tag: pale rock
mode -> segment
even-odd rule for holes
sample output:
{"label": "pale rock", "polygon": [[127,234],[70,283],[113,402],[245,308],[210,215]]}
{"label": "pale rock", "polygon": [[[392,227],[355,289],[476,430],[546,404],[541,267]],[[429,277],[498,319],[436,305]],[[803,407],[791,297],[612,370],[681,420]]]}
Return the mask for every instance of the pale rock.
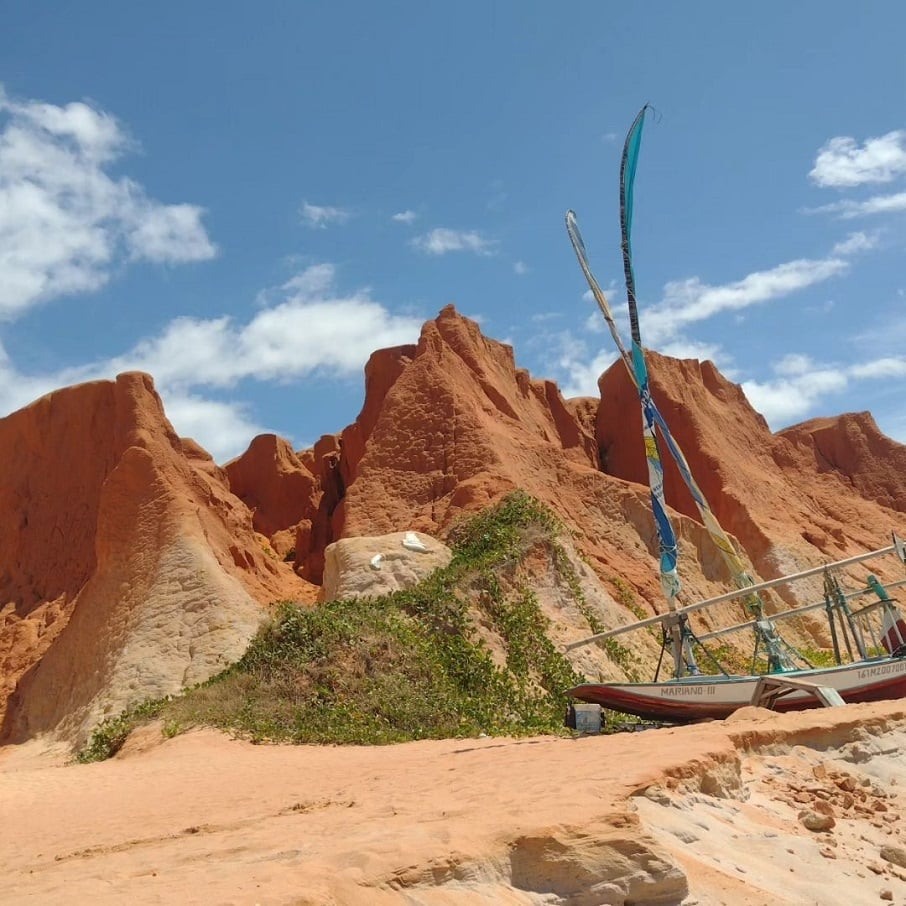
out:
{"label": "pale rock", "polygon": [[906,868],[906,849],[900,846],[890,845],[886,845],[881,848],[880,853],[881,858],[901,868]]}
{"label": "pale rock", "polygon": [[44,733],[78,746],[98,721],[150,697],[170,694],[208,678],[239,657],[267,612],[266,605],[282,598],[313,599],[313,589],[263,547],[248,510],[226,487],[224,474],[198,445],[175,436],[149,375],[127,372],[113,381],[99,381],[57,391],[0,420],[0,551],[4,552],[0,578],[0,742],[21,742]]}
{"label": "pale rock", "polygon": [[448,565],[452,557],[450,549],[441,542],[423,533],[399,532],[380,536],[348,538],[330,544],[325,551],[324,581],[319,598],[323,601],[378,596],[413,587],[437,569]]}
{"label": "pale rock", "polygon": [[836,823],[834,818],[830,815],[819,814],[814,811],[806,810],[799,813],[799,819],[803,825],[809,830],[815,832],[827,831],[833,828]]}

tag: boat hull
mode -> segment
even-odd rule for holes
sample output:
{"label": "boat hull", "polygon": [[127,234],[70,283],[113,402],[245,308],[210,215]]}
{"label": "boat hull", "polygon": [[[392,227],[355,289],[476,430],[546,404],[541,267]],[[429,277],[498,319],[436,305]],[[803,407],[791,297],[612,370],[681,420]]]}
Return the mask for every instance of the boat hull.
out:
{"label": "boat hull", "polygon": [[[606,708],[648,719],[676,723],[687,723],[705,719],[723,719],[741,707],[751,704],[760,676],[718,676],[690,677],[658,683],[626,683],[582,684],[568,691],[568,695],[581,701],[599,704]],[[846,703],[886,700],[906,697],[906,658],[887,657],[829,668],[795,671],[774,676],[803,680],[836,690]],[[773,707],[778,711],[801,710],[820,706],[821,702],[807,690],[797,690],[778,696]]]}

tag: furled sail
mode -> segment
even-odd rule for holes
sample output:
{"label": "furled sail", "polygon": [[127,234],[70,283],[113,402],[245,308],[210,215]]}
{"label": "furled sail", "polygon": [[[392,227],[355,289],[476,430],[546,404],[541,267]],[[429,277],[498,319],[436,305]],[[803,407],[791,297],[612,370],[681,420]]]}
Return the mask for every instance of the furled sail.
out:
{"label": "furled sail", "polygon": [[629,362],[639,394],[642,412],[644,445],[648,471],[652,505],[659,541],[661,585],[671,607],[681,587],[677,569],[678,554],[676,537],[666,509],[663,486],[664,476],[659,447],[655,431],[655,406],[650,394],[649,377],[640,335],[631,249],[631,236],[634,184],[643,125],[648,105],[644,105],[634,121],[624,143],[620,173],[620,199],[621,245],[631,331],[631,354]]}
{"label": "furled sail", "polygon": [[[650,107],[646,104],[635,118],[624,143],[620,174],[621,247],[628,302],[631,336],[631,351],[626,350],[606,298],[591,270],[574,212],[567,211],[566,226],[574,251],[594,297],[604,316],[619,351],[639,394],[642,412],[644,441],[652,503],[659,543],[661,585],[670,611],[676,609],[676,598],[681,588],[677,570],[677,543],[675,533],[666,510],[663,487],[663,468],[657,434],[666,446],[692,496],[704,525],[740,589],[755,584],[693,477],[687,461],[651,396],[647,366],[641,341],[632,257],[631,237],[634,185],[645,115]],[[793,666],[789,661],[782,642],[767,634],[761,634],[773,669],[789,669]],[[764,616],[761,598],[753,594],[745,603],[759,620]],[[677,651],[680,645],[674,644],[677,669],[682,659],[689,668],[695,666],[686,645],[681,659]]]}

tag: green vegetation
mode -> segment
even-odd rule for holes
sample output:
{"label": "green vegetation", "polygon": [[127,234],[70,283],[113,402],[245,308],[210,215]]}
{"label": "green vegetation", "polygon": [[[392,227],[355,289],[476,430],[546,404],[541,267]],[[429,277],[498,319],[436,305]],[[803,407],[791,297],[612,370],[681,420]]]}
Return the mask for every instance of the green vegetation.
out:
{"label": "green vegetation", "polygon": [[821,649],[809,647],[798,646],[799,653],[813,666],[819,668],[824,668],[837,666],[837,662],[831,649]]}
{"label": "green vegetation", "polygon": [[648,615],[637,602],[635,592],[627,582],[621,578],[616,576],[612,576],[608,578],[616,591],[616,599],[640,620],[644,620]]}
{"label": "green vegetation", "polygon": [[[583,590],[577,573],[564,547],[552,537],[550,543],[554,567],[560,579],[569,589],[580,612],[586,619],[593,634],[604,632],[606,628],[589,605]],[[603,639],[596,642],[625,673],[630,681],[637,681],[639,661],[629,650],[613,639]],[[634,614],[641,609],[635,604],[634,593],[623,580],[612,577],[610,581],[617,586],[618,590],[625,589],[632,604],[630,609]],[[629,606],[622,593],[618,598],[625,606]]]}
{"label": "green vegetation", "polygon": [[[532,589],[518,579],[517,568],[535,544],[544,543],[581,610],[597,629],[571,562],[555,538],[562,529],[549,509],[522,492],[514,492],[497,505],[455,528],[450,538],[454,559],[414,588],[378,598],[332,601],[311,609],[285,603],[254,639],[241,660],[219,675],[177,697],[145,703],[99,725],[79,759],[87,762],[114,755],[132,728],[153,718],[163,719],[168,736],[197,725],[209,725],[241,734],[255,741],[376,744],[427,738],[562,731],[565,689],[583,681],[547,636],[548,622]],[[630,652],[610,640],[603,645],[618,663],[632,665]]]}
{"label": "green vegetation", "polygon": [[123,712],[116,717],[105,720],[95,728],[88,743],[76,756],[77,762],[86,763],[104,760],[114,755],[124,744],[129,734],[136,726],[159,717],[168,699],[158,699],[144,702]]}

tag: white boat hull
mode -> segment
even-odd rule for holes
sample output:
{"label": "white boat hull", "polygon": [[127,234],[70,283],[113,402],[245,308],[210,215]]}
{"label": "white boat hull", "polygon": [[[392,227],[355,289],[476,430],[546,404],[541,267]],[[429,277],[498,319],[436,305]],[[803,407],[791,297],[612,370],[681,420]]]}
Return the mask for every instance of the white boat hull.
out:
{"label": "white boat hull", "polygon": [[[568,695],[581,701],[599,704],[606,708],[652,720],[683,723],[706,719],[725,718],[739,708],[751,704],[760,676],[718,676],[697,676],[652,683],[586,683],[569,690]],[[803,680],[836,690],[846,703],[906,698],[906,658],[883,657],[829,668],[810,669],[774,675]],[[821,704],[814,694],[804,689],[786,693],[777,699],[773,709],[780,711],[808,709]]]}

